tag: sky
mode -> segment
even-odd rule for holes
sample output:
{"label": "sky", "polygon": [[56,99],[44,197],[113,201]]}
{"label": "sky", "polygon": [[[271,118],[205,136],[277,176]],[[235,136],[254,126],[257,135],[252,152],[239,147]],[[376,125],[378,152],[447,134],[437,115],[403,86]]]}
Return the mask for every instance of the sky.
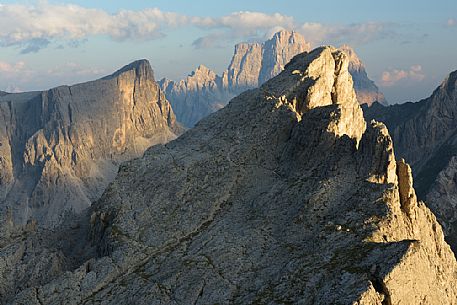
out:
{"label": "sky", "polygon": [[164,77],[176,80],[183,78],[202,63],[220,74],[229,64],[235,43],[246,41],[264,41],[279,29],[294,30],[302,34],[315,47],[325,44],[340,45],[344,43],[352,45],[366,66],[369,77],[375,81],[390,103],[417,101],[430,95],[449,73],[457,69],[457,0],[388,0],[380,1],[358,0],[335,1],[279,0],[154,0],[144,1],[134,0],[124,1],[108,0],[88,1],[84,0],[62,1],[0,1],[0,90],[15,92],[47,89],[60,85],[68,85],[98,78],[111,73],[134,60],[146,58],[150,61],[157,79]]}

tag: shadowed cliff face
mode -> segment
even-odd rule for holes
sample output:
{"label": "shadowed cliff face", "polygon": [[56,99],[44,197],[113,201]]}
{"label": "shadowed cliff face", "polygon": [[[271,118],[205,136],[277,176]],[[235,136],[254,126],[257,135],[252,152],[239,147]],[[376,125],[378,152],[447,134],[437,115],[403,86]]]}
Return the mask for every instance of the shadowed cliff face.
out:
{"label": "shadowed cliff face", "polygon": [[146,148],[154,144],[167,142],[175,137],[175,132],[179,131],[173,112],[164,95],[154,80],[152,69],[147,61],[138,61],[103,79],[78,85],[57,87],[48,91],[5,95],[0,99],[0,197],[2,210],[12,209],[15,222],[23,223],[31,219],[37,220],[39,225],[52,226],[60,222],[65,213],[79,213],[99,197],[109,182],[114,178],[119,162],[140,156]]}
{"label": "shadowed cliff face", "polygon": [[453,249],[457,250],[457,178],[455,174],[457,170],[457,92],[456,88],[457,78],[457,71],[450,74],[446,79],[433,93],[430,97],[416,103],[408,103],[386,107],[377,104],[364,110],[367,120],[374,119],[385,122],[391,132],[395,145],[397,155],[403,158],[410,163],[414,171],[416,189],[420,198],[425,200],[432,210],[437,214],[438,218],[444,226],[447,237]]}
{"label": "shadowed cliff face", "polygon": [[[403,161],[395,161],[392,142],[386,127],[378,122],[365,123],[361,109],[356,99],[345,53],[331,47],[323,47],[294,58],[282,73],[257,89],[248,91],[233,99],[228,106],[204,119],[197,126],[170,143],[149,148],[143,157],[126,162],[120,167],[118,175],[99,200],[82,219],[80,227],[88,226],[88,244],[95,248],[94,258],[65,273],[66,263],[45,278],[16,281],[0,280],[7,301],[13,304],[136,304],[351,304],[455,304],[457,296],[455,259],[433,214],[416,198],[409,166]],[[40,262],[40,252],[36,251],[24,259],[9,264],[14,272],[3,274],[19,274],[34,261]],[[16,260],[17,252],[4,247],[0,257],[9,262]],[[44,252],[59,253],[56,246],[39,247]],[[40,231],[26,236],[32,241],[40,236]],[[63,252],[60,263],[69,257]]]}

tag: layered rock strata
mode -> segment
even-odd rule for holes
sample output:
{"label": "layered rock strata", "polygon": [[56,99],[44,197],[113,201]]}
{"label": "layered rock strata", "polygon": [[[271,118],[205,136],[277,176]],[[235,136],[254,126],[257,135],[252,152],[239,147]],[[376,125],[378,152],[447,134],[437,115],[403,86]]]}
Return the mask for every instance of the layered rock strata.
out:
{"label": "layered rock strata", "polygon": [[408,103],[387,107],[377,104],[365,109],[365,115],[368,120],[374,119],[385,122],[391,132],[395,145],[397,154],[411,164],[415,178],[415,187],[420,198],[424,200],[436,214],[443,225],[449,241],[454,250],[457,250],[457,182],[457,164],[456,160],[457,154],[457,71],[450,74],[429,98],[416,103]]}
{"label": "layered rock strata", "polygon": [[139,156],[151,145],[166,142],[176,137],[180,130],[170,105],[154,79],[152,70],[148,61],[139,61],[127,66],[112,75],[96,81],[72,86],[63,86],[46,91],[10,94],[0,97],[0,210],[4,214],[10,209],[15,223],[24,224],[30,220],[36,220],[39,225],[53,226],[61,222],[66,213],[79,213],[90,206],[91,202],[99,198],[108,184],[114,179],[120,162]]}

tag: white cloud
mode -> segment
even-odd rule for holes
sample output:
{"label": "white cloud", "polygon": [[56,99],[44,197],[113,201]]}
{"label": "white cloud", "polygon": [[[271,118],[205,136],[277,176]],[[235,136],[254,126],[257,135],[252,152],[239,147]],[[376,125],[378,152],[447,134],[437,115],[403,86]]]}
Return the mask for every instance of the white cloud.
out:
{"label": "white cloud", "polygon": [[23,71],[25,67],[25,62],[21,61],[18,62],[13,64],[1,61],[0,62],[0,73],[18,73]]}
{"label": "white cloud", "polygon": [[224,44],[220,42],[228,38],[225,32],[222,32],[218,31],[220,32],[216,32],[210,33],[211,34],[199,38],[194,41],[193,41],[192,45],[197,49],[204,48],[221,47],[224,47]]}
{"label": "white cloud", "polygon": [[67,62],[67,63],[53,67],[47,71],[47,76],[66,76],[71,75],[75,76],[96,77],[104,75],[108,71],[95,67],[87,67],[75,62]]}
{"label": "white cloud", "polygon": [[23,61],[12,63],[0,61],[0,91],[17,92],[24,88],[27,90],[41,90],[65,84],[69,85],[98,78],[108,74],[108,72],[113,72],[94,66],[88,66],[75,62],[69,62],[57,65],[46,70],[32,68]]}
{"label": "white cloud", "polygon": [[241,11],[232,13],[229,15],[216,18],[205,17],[207,18],[195,17],[191,18],[192,25],[208,30],[216,30],[204,36],[200,37],[193,42],[193,45],[198,48],[225,46],[228,41],[229,46],[235,40],[263,40],[270,37],[273,30],[286,29],[291,30],[295,28],[295,22],[293,17],[288,16],[277,13],[269,14],[259,12]]}
{"label": "white cloud", "polygon": [[406,82],[419,82],[425,79],[425,75],[423,72],[421,65],[412,65],[409,70],[395,69],[390,69],[382,73],[381,80],[380,82],[381,86],[388,87],[396,85],[399,81]]}
{"label": "white cloud", "polygon": [[229,15],[216,18],[193,18],[191,22],[195,25],[209,28],[222,27],[234,30],[238,30],[247,33],[263,29],[266,30],[276,26],[281,26],[287,28],[292,28],[294,25],[294,18],[289,16],[282,15],[278,13],[268,14],[257,12],[241,11],[243,12],[236,12]]}
{"label": "white cloud", "polygon": [[346,25],[328,25],[320,23],[304,23],[298,27],[298,31],[312,43],[316,45],[332,43],[330,44],[340,44],[344,43],[359,44],[367,43],[376,39],[379,39],[395,35],[393,31],[390,29],[391,25],[386,23],[374,22],[369,22],[365,23],[358,23]]}
{"label": "white cloud", "polygon": [[0,90],[8,92],[20,92],[21,90],[18,83],[22,81],[29,81],[31,72],[27,67],[26,63],[23,61],[18,61],[14,63],[4,62],[6,61],[0,61]]}
{"label": "white cloud", "polygon": [[35,52],[48,45],[51,40],[59,39],[66,40],[81,40],[91,35],[107,35],[115,40],[136,39],[154,39],[162,36],[161,26],[176,26],[187,23],[188,18],[179,14],[166,12],[153,8],[140,11],[130,11],[124,10],[114,14],[110,14],[102,10],[86,8],[77,5],[49,4],[45,2],[30,6],[16,4],[0,5],[0,46],[18,46],[22,47],[22,53]]}
{"label": "white cloud", "polygon": [[179,27],[194,26],[209,32],[194,42],[195,47],[209,47],[230,45],[236,40],[262,40],[269,37],[273,31],[279,29],[296,30],[302,33],[308,39],[315,44],[330,43],[339,44],[343,42],[365,42],[381,37],[388,32],[385,25],[380,23],[369,23],[346,25],[327,25],[319,23],[299,23],[293,17],[277,13],[267,14],[259,12],[244,11],[236,12],[221,17],[189,16],[171,12],[164,12],[157,8],[149,8],[137,11],[123,10],[112,14],[100,9],[93,9],[71,4],[51,4],[45,1],[40,1],[33,5],[11,4],[0,5],[0,46],[6,47],[11,46],[19,47],[22,53],[36,52],[58,40],[60,46],[77,44],[86,40],[89,36],[98,35],[105,35],[117,41],[132,40],[147,40],[156,39],[164,36],[167,29]]}
{"label": "white cloud", "polygon": [[218,45],[220,41],[237,39],[241,38],[251,40],[263,40],[270,37],[275,32],[282,29],[291,30],[295,30],[303,34],[306,39],[314,45],[351,43],[352,44],[361,44],[369,42],[373,40],[395,35],[391,28],[390,24],[375,22],[361,23],[345,25],[334,25],[318,23],[299,23],[292,17],[276,13],[270,15],[257,12],[240,12],[218,18],[206,18],[203,22],[195,18],[193,24],[207,29],[223,28],[228,31],[223,34],[217,34],[211,33],[194,41],[194,46],[198,47]]}
{"label": "white cloud", "polygon": [[457,26],[457,19],[453,18],[449,18],[451,19],[448,19],[447,23],[447,27],[448,26],[450,27]]}

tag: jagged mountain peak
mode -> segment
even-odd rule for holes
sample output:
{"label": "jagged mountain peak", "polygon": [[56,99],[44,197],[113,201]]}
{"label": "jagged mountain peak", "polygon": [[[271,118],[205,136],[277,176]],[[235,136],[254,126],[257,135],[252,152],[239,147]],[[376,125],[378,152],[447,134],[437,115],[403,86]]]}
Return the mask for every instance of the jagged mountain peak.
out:
{"label": "jagged mountain peak", "polygon": [[280,105],[285,104],[298,114],[296,115],[300,120],[304,113],[312,109],[332,105],[338,105],[341,117],[336,121],[328,129],[338,136],[347,135],[358,142],[364,132],[366,127],[362,111],[357,101],[351,76],[348,71],[349,59],[345,53],[331,46],[324,46],[315,49],[309,53],[303,53],[295,56],[286,66],[283,72],[273,79],[264,84],[261,89],[271,94],[271,98],[275,98]]}
{"label": "jagged mountain peak", "polygon": [[343,51],[347,55],[349,59],[349,70],[352,76],[354,83],[354,87],[356,91],[358,100],[360,104],[366,104],[370,106],[375,102],[379,102],[380,104],[387,105],[387,102],[383,94],[372,80],[369,79],[364,65],[355,51],[352,47],[344,43],[339,49]]}
{"label": "jagged mountain peak", "polygon": [[[165,303],[188,304],[258,304],[284,303],[313,305],[336,304],[422,304],[454,304],[457,296],[456,279],[457,264],[452,252],[444,241],[440,225],[424,204],[416,200],[409,166],[403,161],[396,162],[389,133],[383,124],[373,122],[366,128],[359,126],[360,108],[355,99],[348,68],[348,57],[342,52],[329,46],[295,57],[282,73],[259,88],[247,91],[232,100],[226,107],[204,119],[175,141],[148,149],[143,156],[122,164],[116,178],[82,221],[89,245],[96,245],[92,259],[67,267],[67,252],[53,251],[57,246],[36,242],[38,249],[14,259],[17,252],[14,247],[1,247],[0,255],[15,267],[0,284],[0,301],[9,304],[61,304],[68,300],[77,305],[102,299],[107,305]],[[32,267],[45,273],[39,279],[24,275]],[[16,242],[31,243],[40,237],[24,234]],[[358,146],[349,127],[360,129]],[[49,268],[49,255],[56,252],[60,255],[51,256],[54,268]]]}
{"label": "jagged mountain peak", "polygon": [[260,42],[240,42],[236,44],[235,43],[234,50],[235,53],[238,52],[251,48],[251,49],[257,47],[261,47],[262,45],[262,43]]}
{"label": "jagged mountain peak", "polygon": [[281,30],[273,34],[272,38],[270,40],[274,41],[280,44],[283,43],[293,44],[300,43],[304,43],[308,44],[306,41],[304,36],[295,31]]}
{"label": "jagged mountain peak", "polygon": [[205,76],[213,78],[215,78],[216,74],[216,73],[209,68],[202,64],[200,64],[191,74],[190,76]]}
{"label": "jagged mountain peak", "polygon": [[140,59],[133,62],[123,67],[112,74],[104,78],[104,79],[108,79],[117,77],[123,74],[133,71],[137,77],[148,79],[152,81],[155,81],[154,77],[154,73],[150,63],[148,60],[144,59]]}
{"label": "jagged mountain peak", "polygon": [[[186,82],[194,82],[194,78],[186,78],[178,82],[166,81],[161,81],[160,84],[173,106],[180,122],[187,126],[192,126],[202,118],[227,104],[229,100],[245,90],[255,88],[280,73],[288,62],[296,55],[311,50],[311,46],[299,32],[283,30],[273,34],[270,39],[262,43],[238,43],[235,47],[233,56],[227,69],[220,76],[212,74],[208,77],[199,77],[209,80],[207,90],[201,90],[200,86],[186,85]],[[384,96],[377,87],[368,77],[362,63],[352,48],[343,45],[342,50],[346,53],[349,59],[349,71],[352,75],[358,101],[362,104],[370,105],[375,101],[385,104]]]}
{"label": "jagged mountain peak", "polygon": [[111,75],[99,80],[68,86],[62,86],[40,92],[30,92],[6,95],[0,98],[0,112],[9,119],[0,121],[0,159],[5,161],[0,162],[0,214],[4,208],[12,208],[15,222],[22,224],[32,219],[37,221],[40,226],[51,227],[59,224],[67,213],[79,213],[88,208],[93,200],[97,199],[106,186],[114,177],[119,162],[141,155],[152,144],[165,142],[176,137],[177,133],[181,132],[169,103],[166,99],[158,84],[154,81],[152,69],[148,61],[140,60],[127,65]]}
{"label": "jagged mountain peak", "polygon": [[446,78],[441,85],[440,88],[447,91],[449,95],[450,94],[456,94],[457,80],[457,70],[452,72],[446,77]]}
{"label": "jagged mountain peak", "polygon": [[351,45],[344,44],[342,45],[341,45],[339,49],[346,53],[349,58],[351,68],[359,70],[361,68],[365,69],[363,64],[353,47],[349,46]]}

